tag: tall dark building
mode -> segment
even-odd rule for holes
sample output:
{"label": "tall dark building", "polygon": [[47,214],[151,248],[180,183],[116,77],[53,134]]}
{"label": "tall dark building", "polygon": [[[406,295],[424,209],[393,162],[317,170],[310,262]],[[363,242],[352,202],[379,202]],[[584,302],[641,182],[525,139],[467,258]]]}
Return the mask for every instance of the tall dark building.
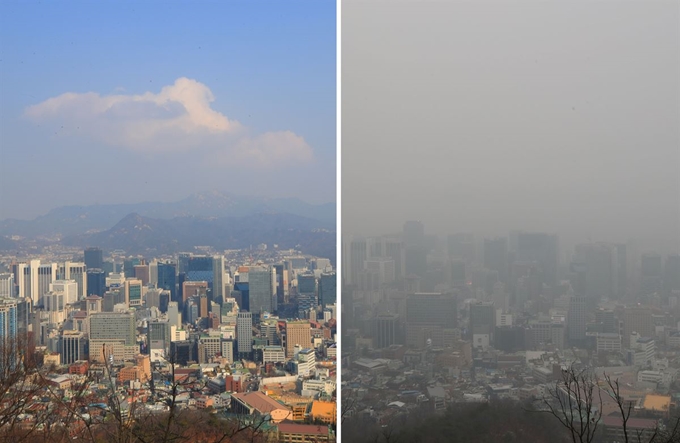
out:
{"label": "tall dark building", "polygon": [[84,250],[84,262],[86,266],[86,269],[103,269],[104,265],[103,258],[103,251],[99,248],[95,247],[91,247]]}
{"label": "tall dark building", "polygon": [[376,317],[374,327],[374,332],[373,337],[375,348],[386,348],[394,344],[397,344],[398,336],[398,316],[393,314],[381,314]]}
{"label": "tall dark building", "polygon": [[158,263],[157,267],[158,281],[157,286],[158,288],[170,291],[171,296],[170,297],[171,301],[179,301],[177,290],[177,279],[176,268],[175,264],[171,263]]}
{"label": "tall dark building", "polygon": [[138,265],[142,264],[142,260],[139,258],[132,258],[124,260],[123,265],[123,269],[125,278],[134,278],[135,276],[135,271],[134,267]]}
{"label": "tall dark building", "polygon": [[[238,294],[232,294],[232,297],[235,297],[239,303],[240,310],[245,311],[250,311],[250,297],[249,282],[235,282],[233,292],[237,292]],[[237,295],[240,294],[240,301],[237,296]]]}
{"label": "tall dark building", "polygon": [[96,295],[100,297],[103,297],[106,291],[106,273],[102,269],[96,268],[90,268],[88,267],[86,272],[87,286],[88,295]]}
{"label": "tall dark building", "polygon": [[447,245],[449,258],[462,260],[467,264],[474,262],[476,257],[475,250],[475,242],[474,235],[469,233],[456,233],[458,234],[449,235],[447,239]]}
{"label": "tall dark building", "polygon": [[336,303],[337,292],[336,277],[336,272],[326,273],[322,274],[319,280],[319,302],[323,308]]}

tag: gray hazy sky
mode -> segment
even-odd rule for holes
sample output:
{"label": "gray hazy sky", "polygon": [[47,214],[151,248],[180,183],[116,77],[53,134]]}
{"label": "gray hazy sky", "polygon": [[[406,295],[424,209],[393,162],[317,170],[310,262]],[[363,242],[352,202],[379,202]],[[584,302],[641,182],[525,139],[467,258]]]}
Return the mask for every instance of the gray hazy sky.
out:
{"label": "gray hazy sky", "polygon": [[422,219],[429,234],[471,231],[484,235],[503,234],[512,229],[551,231],[570,241],[599,240],[655,239],[677,248],[680,231],[680,26],[678,2],[549,1],[527,2],[425,2],[421,1],[381,2],[343,0],[342,23],[342,218],[344,233],[370,235],[399,231],[405,219]]}

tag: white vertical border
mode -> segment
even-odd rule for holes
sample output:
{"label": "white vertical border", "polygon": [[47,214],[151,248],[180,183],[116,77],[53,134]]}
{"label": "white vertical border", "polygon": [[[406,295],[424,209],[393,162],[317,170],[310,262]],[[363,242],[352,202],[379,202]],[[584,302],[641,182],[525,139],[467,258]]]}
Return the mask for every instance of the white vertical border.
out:
{"label": "white vertical border", "polygon": [[341,199],[341,148],[342,144],[341,117],[342,100],[341,87],[341,20],[341,0],[336,0],[336,6],[336,318],[336,408],[336,441],[341,442],[342,381],[341,372],[342,348],[341,344],[342,306],[341,296],[342,290],[342,246]]}

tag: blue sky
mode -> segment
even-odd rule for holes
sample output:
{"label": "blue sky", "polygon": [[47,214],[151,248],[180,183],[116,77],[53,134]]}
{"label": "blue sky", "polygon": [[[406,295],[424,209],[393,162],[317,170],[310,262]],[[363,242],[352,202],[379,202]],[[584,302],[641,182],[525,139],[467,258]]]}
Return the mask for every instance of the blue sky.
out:
{"label": "blue sky", "polygon": [[335,200],[335,111],[336,57],[335,2],[271,2],[118,2],[0,3],[0,152],[3,168],[0,178],[0,218],[30,218],[65,204],[124,203],[153,200],[174,201],[196,191],[217,190],[248,195],[295,196],[314,203]]}

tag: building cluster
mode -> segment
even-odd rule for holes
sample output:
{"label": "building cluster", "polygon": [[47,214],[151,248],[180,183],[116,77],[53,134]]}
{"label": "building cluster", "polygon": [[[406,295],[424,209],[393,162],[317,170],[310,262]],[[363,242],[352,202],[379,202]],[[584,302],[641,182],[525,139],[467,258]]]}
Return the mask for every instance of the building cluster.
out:
{"label": "building cluster", "polygon": [[86,376],[113,379],[116,392],[125,405],[140,401],[147,409],[168,410],[167,390],[154,389],[155,385],[181,382],[173,403],[178,408],[218,410],[225,415],[244,414],[266,417],[268,429],[284,441],[328,441],[334,436],[337,358],[336,333],[336,275],[329,259],[307,256],[295,250],[281,251],[261,245],[255,249],[182,254],[172,257],[128,257],[118,250],[106,255],[99,248],[88,248],[73,262],[49,256],[5,259],[6,272],[0,274],[0,340],[4,346],[26,336],[46,365],[52,365],[50,376],[66,394]]}
{"label": "building cluster", "polygon": [[[439,414],[454,402],[484,402],[494,398],[510,398],[520,401],[544,400],[549,390],[568,368],[584,369],[604,380],[604,374],[620,380],[625,400],[634,403],[635,425],[649,430],[678,416],[680,355],[680,256],[636,252],[633,244],[592,243],[577,245],[570,257],[560,252],[557,234],[513,232],[507,237],[478,240],[473,234],[452,234],[443,242],[426,234],[421,222],[406,222],[402,234],[370,238],[347,238],[343,240],[342,349],[343,417],[361,417],[385,426],[416,410]],[[609,398],[603,404],[604,441],[615,441],[622,425]]]}

